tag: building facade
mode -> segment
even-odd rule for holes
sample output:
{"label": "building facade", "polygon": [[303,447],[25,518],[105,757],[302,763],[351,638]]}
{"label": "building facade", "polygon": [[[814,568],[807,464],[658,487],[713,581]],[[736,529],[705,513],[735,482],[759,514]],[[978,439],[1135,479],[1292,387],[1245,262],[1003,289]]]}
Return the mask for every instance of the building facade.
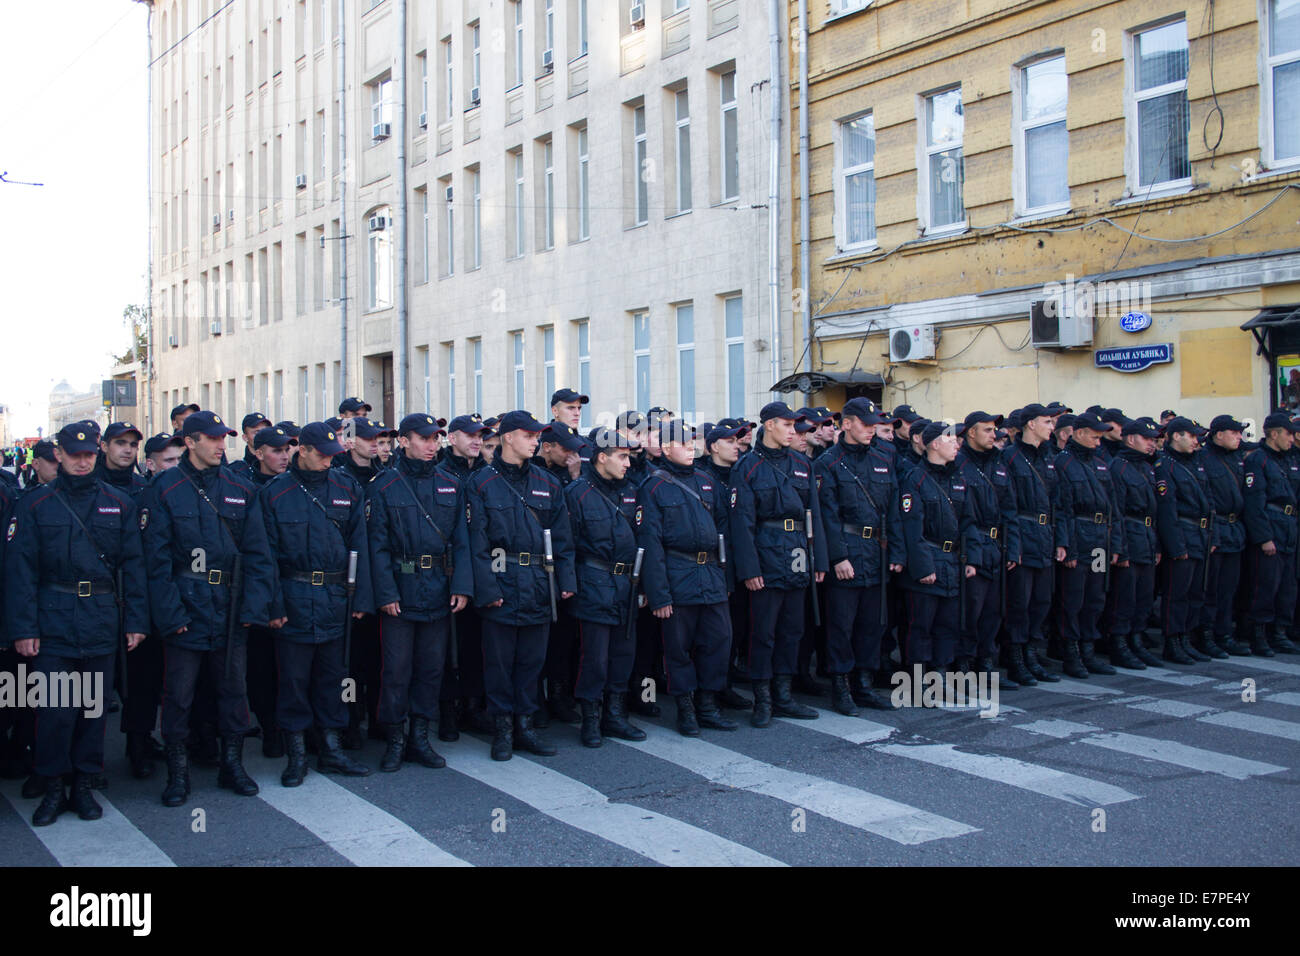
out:
{"label": "building facade", "polygon": [[[1136,415],[1170,408],[1203,421],[1224,410],[1256,421],[1285,400],[1295,367],[1293,405],[1300,402],[1300,247],[1294,226],[1300,213],[1300,1],[1258,0],[1206,5],[1157,0],[938,3],[874,0],[805,0],[809,9],[809,298],[814,311],[813,378],[831,403],[854,391],[868,391],[935,417],[958,417],[974,407],[1003,411],[1030,401],[1057,399],[1079,408],[1098,402]],[[841,385],[849,374],[874,378],[871,385]],[[798,3],[791,3],[791,28],[796,30]]]}
{"label": "building facade", "polygon": [[[788,290],[773,295],[768,217],[771,146],[781,158],[778,252],[789,255],[788,137],[772,138],[768,5],[728,0],[346,0],[255,0],[228,6],[211,0],[157,1],[153,13],[153,415],[161,427],[171,406],[190,400],[235,420],[249,409],[301,421],[333,415],[341,396],[362,394],[386,420],[417,408],[445,415],[526,407],[544,416],[552,389],[568,384],[594,397],[587,416],[661,404],[698,419],[756,412],[793,351]],[[340,60],[346,83],[343,135],[338,125]],[[405,393],[398,395],[403,353],[408,358]]]}

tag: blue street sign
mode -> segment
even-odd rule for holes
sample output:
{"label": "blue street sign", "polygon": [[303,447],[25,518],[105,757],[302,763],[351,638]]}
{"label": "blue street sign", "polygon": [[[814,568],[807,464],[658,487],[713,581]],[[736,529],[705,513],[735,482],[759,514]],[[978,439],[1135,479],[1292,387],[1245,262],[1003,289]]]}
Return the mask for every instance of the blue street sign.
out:
{"label": "blue street sign", "polygon": [[1119,323],[1120,328],[1125,332],[1136,333],[1150,328],[1152,324],[1152,319],[1150,315],[1139,311],[1134,311],[1125,314],[1120,318]]}
{"label": "blue street sign", "polygon": [[1095,368],[1109,368],[1122,372],[1136,372],[1145,370],[1155,364],[1171,363],[1173,359],[1173,343],[1161,343],[1136,347],[1100,349],[1094,352]]}

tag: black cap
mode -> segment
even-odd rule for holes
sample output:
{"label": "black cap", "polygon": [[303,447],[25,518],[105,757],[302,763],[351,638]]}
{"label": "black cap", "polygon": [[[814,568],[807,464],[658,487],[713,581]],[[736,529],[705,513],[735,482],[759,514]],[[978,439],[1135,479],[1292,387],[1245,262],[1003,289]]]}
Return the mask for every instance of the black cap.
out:
{"label": "black cap", "polygon": [[275,423],[275,427],[283,429],[286,433],[297,439],[301,429],[292,421],[287,420],[281,422]]}
{"label": "black cap", "polygon": [[268,446],[279,448],[291,444],[298,445],[298,439],[279,426],[274,426],[260,429],[253,438],[253,448]]}
{"label": "black cap", "polygon": [[324,423],[332,429],[335,430],[339,430],[342,425],[342,420],[337,417],[332,417],[325,420]]}
{"label": "black cap", "polygon": [[1171,409],[1166,409],[1161,412],[1161,418],[1171,417],[1169,418],[1176,417],[1176,412]]}
{"label": "black cap", "polygon": [[96,451],[98,447],[99,433],[86,427],[85,423],[77,422],[65,426],[57,433],[56,440],[58,447],[70,454],[77,454]]}
{"label": "black cap", "polygon": [[1190,419],[1182,416],[1178,416],[1166,423],[1164,427],[1164,432],[1167,438],[1178,432],[1188,432],[1195,436],[1199,436],[1201,432],[1201,428],[1197,423]]}
{"label": "black cap", "polygon": [[728,419],[714,425],[705,431],[705,441],[706,447],[711,446],[716,440],[741,436],[748,432],[748,426],[733,419]]}
{"label": "black cap", "polygon": [[199,405],[191,403],[183,403],[176,406],[172,409],[169,417],[172,419],[185,412],[197,412],[201,410]]}
{"label": "black cap", "polygon": [[620,430],[631,431],[635,431],[645,427],[646,423],[645,417],[637,410],[633,409],[622,412],[616,420],[615,427]]}
{"label": "black cap", "polygon": [[461,432],[472,435],[490,431],[492,428],[475,415],[462,415],[454,417],[447,428],[448,432]]}
{"label": "black cap", "polygon": [[534,418],[527,410],[514,410],[504,414],[501,418],[496,430],[501,435],[514,430],[523,430],[534,433],[539,433],[545,430],[546,426]]}
{"label": "black cap", "polygon": [[661,406],[653,406],[647,412],[647,416],[672,416],[673,414],[671,410]]}
{"label": "black cap", "polygon": [[760,421],[765,422],[774,418],[780,418],[793,421],[797,421],[801,416],[790,408],[785,402],[774,401],[767,404],[761,409],[760,416]]}
{"label": "black cap", "polygon": [[185,447],[183,439],[179,436],[171,433],[161,433],[150,438],[145,442],[144,451],[147,456],[162,452],[165,448],[173,446],[181,448]]}
{"label": "black cap", "polygon": [[187,417],[182,425],[182,434],[186,437],[200,433],[213,437],[227,437],[236,435],[235,431],[228,426],[215,412],[200,410]]}
{"label": "black cap", "polygon": [[675,442],[688,444],[694,441],[696,431],[693,426],[679,419],[659,422],[657,432],[660,445]]}
{"label": "black cap", "polygon": [[342,453],[345,449],[339,438],[338,432],[325,422],[312,422],[303,426],[299,435],[299,441],[300,445],[313,447],[318,453],[330,456]]}
{"label": "black cap", "polygon": [[1074,416],[1073,424],[1075,428],[1086,428],[1104,433],[1112,430],[1114,426],[1104,422],[1096,415],[1090,412],[1086,412],[1081,414]]}
{"label": "black cap", "polygon": [[825,424],[831,421],[838,421],[841,417],[841,413],[836,411],[831,410],[825,406],[818,406],[813,409],[821,418],[821,424]]}
{"label": "black cap", "polygon": [[[864,397],[857,397],[847,401],[842,410],[842,417],[853,417],[869,425],[877,425],[887,423],[898,418],[897,413],[892,418],[884,413],[873,401]],[[910,421],[920,420],[915,418]]]}
{"label": "black cap", "polygon": [[1009,428],[1016,428],[1018,429],[1023,427],[1024,417],[1022,408],[1017,408],[1008,413],[1004,418],[1004,425]]}
{"label": "black cap", "polygon": [[1122,426],[1122,436],[1137,435],[1154,439],[1160,436],[1162,430],[1150,418],[1144,418],[1129,420]]}
{"label": "black cap", "polygon": [[445,420],[439,419],[425,413],[410,413],[403,418],[399,424],[397,431],[399,435],[418,434],[425,438],[442,433],[445,425]]}
{"label": "black cap", "polygon": [[1063,429],[1068,427],[1072,428],[1075,424],[1076,420],[1076,415],[1066,413],[1057,417],[1055,425],[1055,430]]}
{"label": "black cap", "polygon": [[1038,403],[1030,403],[1019,410],[1021,425],[1018,427],[1023,427],[1023,424],[1037,417],[1050,417],[1055,414],[1049,406],[1044,406]]}
{"label": "black cap", "polygon": [[580,434],[570,426],[555,419],[545,427],[541,434],[541,441],[555,443],[570,451],[580,451],[584,448],[586,443]]}
{"label": "black cap", "polygon": [[920,417],[911,423],[911,430],[908,437],[922,437],[924,428],[931,424],[932,420],[924,417]]}
{"label": "black cap", "polygon": [[1129,420],[1119,408],[1106,408],[1099,417],[1103,422],[1124,426]]}
{"label": "black cap", "polygon": [[940,436],[950,432],[959,437],[965,432],[965,424],[950,425],[942,421],[932,421],[923,428],[922,437],[923,444],[927,446]]}
{"label": "black cap", "polygon": [[371,405],[356,397],[350,397],[344,399],[340,404],[338,410],[340,415],[347,412],[363,412],[368,413],[373,410]]}
{"label": "black cap", "polygon": [[1085,413],[1093,415],[1099,419],[1104,411],[1103,407],[1097,403],[1085,409]]}
{"label": "black cap", "polygon": [[1046,412],[1050,417],[1073,412],[1074,410],[1059,401],[1050,401],[1046,407]]}
{"label": "black cap", "polygon": [[812,425],[814,429],[834,421],[834,417],[828,409],[821,407],[808,407],[806,406],[798,410],[798,414],[802,416]]}
{"label": "black cap", "polygon": [[900,404],[892,412],[893,419],[901,421],[910,425],[917,421],[922,420],[923,416],[916,412],[913,407],[907,404]]}
{"label": "black cap", "polygon": [[816,430],[819,424],[802,416],[795,424],[796,433],[803,434]]}
{"label": "black cap", "polygon": [[979,423],[990,422],[999,427],[1003,421],[1003,416],[989,413],[982,411],[973,411],[966,416],[964,420],[965,428],[969,428],[975,424]]}
{"label": "black cap", "polygon": [[245,415],[241,424],[241,430],[246,430],[250,428],[262,425],[270,425],[272,424],[267,417],[258,412],[252,412]]}
{"label": "black cap", "polygon": [[565,387],[556,390],[551,397],[551,406],[561,403],[572,403],[577,402],[586,405],[589,401],[589,397],[569,388]]}
{"label": "black cap", "polygon": [[618,448],[633,450],[641,447],[641,443],[634,437],[625,435],[614,429],[603,426],[595,426],[588,434],[587,439],[591,446],[593,456],[602,451]]}
{"label": "black cap", "polygon": [[137,440],[143,441],[143,433],[130,422],[120,421],[109,424],[104,430],[101,436],[102,441],[108,441],[126,434],[135,434]]}
{"label": "black cap", "polygon": [[1266,417],[1263,424],[1264,431],[1281,427],[1287,428],[1293,432],[1300,432],[1300,423],[1292,420],[1288,414],[1284,412],[1274,412]]}
{"label": "black cap", "polygon": [[373,422],[365,417],[357,416],[342,422],[340,430],[346,433],[350,432],[357,437],[368,440],[377,438],[389,431],[379,423]]}
{"label": "black cap", "polygon": [[33,445],[32,450],[32,458],[40,458],[50,462],[57,462],[54,452],[54,443],[49,440],[40,440]]}
{"label": "black cap", "polygon": [[1210,424],[1209,431],[1212,434],[1223,431],[1245,431],[1245,425],[1230,415],[1226,414],[1222,414],[1215,417]]}

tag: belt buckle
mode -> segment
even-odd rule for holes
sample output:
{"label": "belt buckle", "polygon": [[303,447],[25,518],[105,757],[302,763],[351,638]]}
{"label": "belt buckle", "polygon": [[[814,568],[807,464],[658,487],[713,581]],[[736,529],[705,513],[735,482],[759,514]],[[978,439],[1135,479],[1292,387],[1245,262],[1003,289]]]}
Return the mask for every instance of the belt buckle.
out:
{"label": "belt buckle", "polygon": [[1152,520],[1151,516],[1144,516],[1144,524],[1147,528],[1152,526]]}
{"label": "belt buckle", "polygon": [[1235,513],[1227,515],[1227,519],[1230,524],[1235,523],[1237,517]]}
{"label": "belt buckle", "polygon": [[421,554],[419,564],[420,568],[425,570],[432,569],[433,565],[433,556],[429,554]]}
{"label": "belt buckle", "polygon": [[945,540],[942,545],[942,549],[943,553],[951,553],[953,549],[954,541]]}
{"label": "belt buckle", "polygon": [[783,531],[796,531],[795,518],[785,518],[783,521]]}
{"label": "belt buckle", "polygon": [[1101,524],[1105,522],[1105,514],[1098,512],[1093,515],[1094,524]]}
{"label": "belt buckle", "polygon": [[613,567],[613,572],[616,576],[625,574],[627,570],[627,565],[622,562],[616,562]]}
{"label": "belt buckle", "polygon": [[1284,514],[1289,515],[1294,514],[1294,505],[1289,504],[1284,507]]}
{"label": "belt buckle", "polygon": [[1038,516],[1038,525],[1046,525],[1048,517],[1047,513],[1040,513]]}
{"label": "belt buckle", "polygon": [[90,581],[77,581],[77,596],[80,598],[88,597],[92,596],[93,588],[93,583]]}
{"label": "belt buckle", "polygon": [[989,531],[990,539],[996,540],[998,536],[998,527],[992,527]]}
{"label": "belt buckle", "polygon": [[863,529],[863,537],[867,539],[872,538],[875,529],[871,526],[865,526]]}
{"label": "belt buckle", "polygon": [[[703,565],[707,564],[709,552],[705,551],[700,551],[696,553],[696,561],[697,565]],[[791,520],[790,518],[785,520]]]}
{"label": "belt buckle", "polygon": [[1208,519],[1202,517],[1199,521],[1199,528],[1203,529],[1207,528],[1208,524]]}
{"label": "belt buckle", "polygon": [[323,586],[325,582],[325,571],[311,571],[311,580],[310,582],[312,586]]}
{"label": "belt buckle", "polygon": [[523,552],[518,555],[518,562],[519,566],[530,566],[531,562],[531,553]]}
{"label": "belt buckle", "polygon": [[222,571],[218,569],[211,569],[208,573],[208,583],[211,585],[219,585],[222,581]]}

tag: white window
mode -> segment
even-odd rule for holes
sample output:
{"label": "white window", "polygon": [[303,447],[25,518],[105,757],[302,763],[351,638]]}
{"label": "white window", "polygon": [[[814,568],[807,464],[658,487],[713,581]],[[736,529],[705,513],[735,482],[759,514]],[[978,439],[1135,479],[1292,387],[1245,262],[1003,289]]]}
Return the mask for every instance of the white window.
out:
{"label": "white window", "polygon": [[[316,364],[316,409],[315,420],[323,421],[326,416],[327,388],[326,367],[324,363]],[[228,389],[230,400],[233,408],[233,389]],[[233,410],[229,415],[229,420],[233,421],[235,417]],[[304,421],[298,424],[305,424]]]}
{"label": "white window", "polygon": [[479,414],[484,415],[483,389],[482,340],[476,339],[471,340],[473,361],[474,395],[474,411]]}
{"label": "white window", "polygon": [[925,133],[923,142],[924,156],[920,171],[921,193],[919,206],[922,225],[926,232],[955,231],[965,228],[965,212],[963,199],[964,167],[962,142],[964,126],[961,89],[957,87],[926,96],[922,121]]}
{"label": "white window", "polygon": [[314,34],[315,46],[318,47],[324,45],[328,19],[328,5],[331,0],[318,0],[316,7],[316,13],[314,19]]}
{"label": "white window", "polygon": [[383,124],[388,124],[391,131],[392,113],[392,80],[386,79],[371,84],[371,110],[372,132],[378,139]]}
{"label": "white window", "polygon": [[830,14],[833,17],[839,16],[858,11],[866,8],[870,4],[871,0],[829,0]]}
{"label": "white window", "polygon": [[513,178],[514,222],[514,237],[513,256],[522,257],[525,251],[526,218],[526,212],[524,204],[525,192],[523,150],[521,148],[511,153],[511,162]]}
{"label": "white window", "polygon": [[739,198],[738,121],[736,90],[736,75],[734,70],[720,75],[721,129],[721,149],[722,201]]}
{"label": "white window", "polygon": [[578,170],[577,189],[578,211],[578,239],[583,240],[590,238],[589,174],[588,129],[584,127],[577,132],[577,154]]}
{"label": "white window", "polygon": [[514,388],[513,395],[514,408],[519,409],[525,408],[525,376],[524,353],[524,335],[521,331],[511,333],[514,369],[513,384]]}
{"label": "white window", "polygon": [[588,0],[577,0],[578,49],[578,56],[586,55],[588,51]]}
{"label": "white window", "polygon": [[554,0],[545,0],[544,7],[545,47],[545,51],[551,52],[553,58],[555,45],[554,20]]}
{"label": "white window", "polygon": [[430,263],[430,246],[429,239],[430,221],[429,196],[427,188],[418,189],[421,215],[420,222],[421,229],[420,236],[421,262],[421,281],[425,283],[429,281],[431,272]]}
{"label": "white window", "polygon": [[[577,351],[578,389],[581,394],[590,395],[590,331],[588,318],[577,321]],[[589,404],[582,404],[580,418],[580,426],[585,428],[591,426]]]}
{"label": "white window", "polygon": [[428,105],[429,101],[428,92],[429,77],[428,72],[428,59],[427,52],[420,52],[417,56],[421,84],[419,113],[423,120],[419,125],[426,128],[428,124]]}
{"label": "white window", "polygon": [[645,106],[641,105],[633,109],[633,165],[635,180],[635,225],[642,225],[648,223],[648,191],[647,144]]}
{"label": "white window", "polygon": [[679,415],[688,420],[693,420],[695,413],[695,359],[694,336],[694,316],[693,303],[676,306],[676,328],[678,363],[678,403]]}
{"label": "white window", "polygon": [[554,248],[555,231],[555,185],[553,140],[549,138],[544,143],[542,148],[543,170],[544,205],[543,212],[543,250],[549,250]]}
{"label": "white window", "polygon": [[321,109],[315,113],[315,138],[318,144],[318,164],[316,182],[322,182],[328,177],[328,162],[329,154],[326,123],[325,122],[325,110]]}
{"label": "white window", "polygon": [[513,26],[512,36],[513,40],[513,72],[509,89],[513,89],[522,85],[524,72],[524,32],[522,0],[508,0],[509,5],[512,9],[511,14]]}
{"label": "white window", "polygon": [[448,404],[446,416],[449,419],[456,417],[456,351],[454,342],[446,344],[447,354],[448,380],[448,391],[447,398]]}
{"label": "white window", "polygon": [[470,228],[471,232],[470,243],[471,258],[470,269],[479,269],[482,264],[482,245],[481,172],[476,166],[469,173],[472,203]]}
{"label": "white window", "polygon": [[471,87],[467,92],[467,109],[475,107],[479,104],[481,95],[481,26],[476,22],[470,26],[471,40]]}
{"label": "white window", "polygon": [[423,408],[427,411],[432,411],[431,371],[431,366],[430,349],[426,346],[421,348],[423,371],[423,393],[424,399]]}
{"label": "white window", "polygon": [[1130,49],[1131,102],[1127,109],[1130,181],[1133,189],[1152,186],[1176,188],[1190,184],[1191,173],[1188,153],[1189,115],[1187,94],[1188,42],[1185,21],[1179,20],[1133,34]]}
{"label": "white window", "polygon": [[681,90],[674,94],[676,134],[675,138],[676,156],[677,211],[681,213],[690,211],[692,207],[691,194],[690,123],[689,95],[687,90]]}
{"label": "white window", "polygon": [[689,0],[672,0],[673,4],[673,12],[679,12],[689,8]]}
{"label": "white window", "polygon": [[1261,138],[1268,146],[1262,152],[1266,165],[1272,167],[1300,162],[1300,0],[1268,0],[1267,21],[1264,55],[1266,60],[1262,88],[1267,106],[1263,112],[1264,134]]}
{"label": "white window", "polygon": [[454,218],[453,189],[449,177],[439,181],[443,191],[443,219],[440,240],[443,271],[444,276],[454,275]]}
{"label": "white window", "polygon": [[454,74],[452,42],[451,38],[447,37],[441,41],[443,69],[444,94],[443,96],[444,120],[450,120],[454,112]]}
{"label": "white window", "polygon": [[544,378],[544,391],[547,401],[554,394],[556,387],[556,363],[555,330],[553,326],[543,328]]}
{"label": "white window", "polygon": [[1018,130],[1016,146],[1019,153],[1017,203],[1021,214],[1068,207],[1070,198],[1068,184],[1068,132],[1066,122],[1068,83],[1064,56],[1057,56],[1030,64],[1019,70],[1019,94],[1016,99]]}
{"label": "white window", "polygon": [[645,410],[650,407],[650,329],[648,312],[638,312],[632,314],[633,328],[634,373],[636,404],[637,409]]}
{"label": "white window", "polygon": [[724,300],[725,318],[725,340],[727,371],[727,412],[730,417],[743,418],[745,409],[744,327],[743,316],[743,299],[738,295]]}
{"label": "white window", "polygon": [[867,114],[838,123],[837,175],[835,189],[835,218],[837,247],[842,250],[872,247],[876,241],[874,163],[875,141],[874,115]]}
{"label": "white window", "polygon": [[367,220],[368,266],[367,311],[375,311],[392,307],[392,248],[389,228],[390,214],[389,207],[381,207],[371,213]]}

